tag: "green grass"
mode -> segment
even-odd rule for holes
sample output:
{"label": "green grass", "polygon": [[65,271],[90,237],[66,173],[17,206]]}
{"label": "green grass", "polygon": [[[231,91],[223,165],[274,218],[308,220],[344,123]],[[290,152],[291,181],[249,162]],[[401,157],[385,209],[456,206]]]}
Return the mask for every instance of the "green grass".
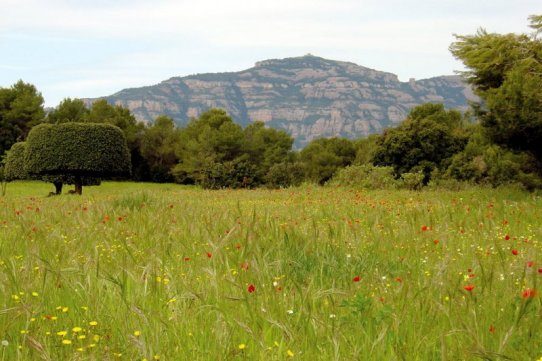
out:
{"label": "green grass", "polygon": [[286,190],[208,191],[174,185],[105,182],[102,186],[84,188],[82,197],[70,195],[44,197],[53,187],[40,182],[16,182],[8,185],[7,194],[0,201],[0,360],[369,360],[536,360],[542,356],[542,303],[538,293],[542,276],[542,198],[510,189],[493,190],[477,188],[460,192],[357,191],[348,189],[307,187]]}

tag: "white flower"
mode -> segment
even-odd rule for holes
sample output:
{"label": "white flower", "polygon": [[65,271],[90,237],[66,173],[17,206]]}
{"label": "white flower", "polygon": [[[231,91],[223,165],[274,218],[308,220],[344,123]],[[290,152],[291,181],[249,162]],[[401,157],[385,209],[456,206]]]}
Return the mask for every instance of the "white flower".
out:
{"label": "white flower", "polygon": [[2,340],[1,343],[1,345],[5,347],[9,346],[9,342],[6,340]]}
{"label": "white flower", "polygon": [[336,315],[334,314],[330,314],[329,317],[331,319],[335,319],[336,317]]}
{"label": "white flower", "polygon": [[286,311],[288,312],[287,313],[290,315],[291,315],[295,312],[291,309]]}

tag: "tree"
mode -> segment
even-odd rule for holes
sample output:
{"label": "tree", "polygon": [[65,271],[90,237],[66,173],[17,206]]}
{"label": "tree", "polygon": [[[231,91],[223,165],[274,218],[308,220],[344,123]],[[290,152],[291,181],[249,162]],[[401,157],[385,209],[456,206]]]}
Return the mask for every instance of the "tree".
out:
{"label": "tree", "polygon": [[243,129],[230,118],[223,109],[212,109],[204,113],[197,119],[192,119],[185,128],[181,129],[179,143],[176,150],[176,154],[180,161],[173,169],[173,173],[179,182],[193,182],[207,188],[237,187],[242,185],[243,181],[252,176],[253,171],[245,161],[247,157],[242,157]]}
{"label": "tree", "polygon": [[60,176],[73,178],[76,193],[81,194],[85,179],[104,178],[127,175],[130,171],[130,158],[124,135],[119,128],[108,124],[91,124],[70,122],[55,125],[47,124],[42,124],[33,128],[28,136],[24,160],[26,169],[31,176]]}
{"label": "tree", "polygon": [[130,153],[132,168],[131,172],[134,180],[142,180],[144,171],[146,167],[140,151],[140,140],[144,130],[144,123],[138,122],[128,109],[119,105],[110,105],[106,99],[99,99],[93,103],[88,114],[85,118],[85,122],[94,123],[106,123],[116,126],[121,129],[125,136]]}
{"label": "tree", "polygon": [[326,182],[333,176],[338,169],[351,165],[356,156],[356,151],[352,141],[342,138],[322,138],[311,141],[300,153],[300,160],[303,164],[305,169],[306,177],[309,180],[323,185]]}
{"label": "tree", "polygon": [[31,128],[43,121],[45,113],[43,107],[44,99],[33,85],[25,83],[21,80],[9,88],[0,88],[0,155],[4,154],[16,141],[24,141]]}
{"label": "tree", "polygon": [[[284,131],[265,127],[263,122],[257,121],[248,125],[243,131],[243,140],[244,138],[243,150],[248,156],[247,161],[257,170],[251,182],[254,186],[269,182],[274,179],[279,186],[285,186],[289,177],[283,177],[279,182],[277,175],[280,169],[287,169],[294,170],[295,168],[291,163],[295,160],[295,156],[292,150],[293,138]],[[275,166],[274,170],[271,174],[270,171]]]}
{"label": "tree", "polygon": [[468,70],[461,73],[468,82],[473,85],[475,92],[483,101],[476,109],[485,135],[491,142],[514,151],[527,151],[533,154],[538,161],[542,160],[542,98],[542,41],[536,37],[542,28],[542,16],[531,16],[531,27],[537,31],[531,36],[524,34],[493,34],[481,29],[474,35],[456,36],[457,40],[450,47],[452,54],[463,62]]}
{"label": "tree", "polygon": [[79,99],[66,98],[53,110],[47,114],[47,123],[57,124],[67,122],[83,122],[87,121],[90,112],[83,101]]}
{"label": "tree", "polygon": [[175,148],[180,140],[180,134],[179,130],[175,128],[174,120],[166,116],[158,116],[152,126],[145,129],[140,141],[140,147],[141,155],[149,167],[150,173],[150,180],[156,182],[169,182],[174,180],[170,170],[177,164],[179,160],[175,153]]}
{"label": "tree", "polygon": [[461,114],[454,110],[445,110],[443,105],[427,103],[413,108],[407,117],[398,127],[387,129],[377,141],[377,147],[373,159],[374,165],[381,166],[392,166],[397,177],[404,173],[424,172],[424,184],[429,181],[431,172],[436,169],[446,169],[452,156],[463,149],[468,139],[468,133],[464,128]]}

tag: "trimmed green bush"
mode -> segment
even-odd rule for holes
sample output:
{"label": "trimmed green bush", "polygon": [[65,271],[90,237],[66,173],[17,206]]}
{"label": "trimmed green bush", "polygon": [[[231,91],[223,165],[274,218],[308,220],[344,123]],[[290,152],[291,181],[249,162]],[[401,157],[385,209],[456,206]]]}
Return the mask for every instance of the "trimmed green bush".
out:
{"label": "trimmed green bush", "polygon": [[19,180],[27,179],[29,178],[24,166],[24,158],[26,147],[26,142],[18,142],[13,144],[11,148],[8,152],[5,160],[5,164],[4,175],[6,181]]}
{"label": "trimmed green bush", "polygon": [[56,125],[42,124],[34,127],[28,135],[25,156],[25,163],[26,169],[30,175],[43,176],[55,176],[72,177],[76,188],[76,193],[80,194],[87,178],[108,178],[129,175],[131,166],[130,156],[125,137],[119,128],[110,124],[80,123],[71,122]]}

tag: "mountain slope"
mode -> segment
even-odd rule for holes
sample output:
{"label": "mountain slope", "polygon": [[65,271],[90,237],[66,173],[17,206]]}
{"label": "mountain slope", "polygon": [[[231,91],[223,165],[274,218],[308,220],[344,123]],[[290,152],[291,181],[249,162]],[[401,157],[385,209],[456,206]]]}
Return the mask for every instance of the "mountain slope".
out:
{"label": "mountain slope", "polygon": [[252,68],[240,72],[192,75],[184,77],[175,77],[156,85],[139,88],[126,89],[105,98],[111,103],[122,105],[130,109],[137,118],[150,123],[160,114],[171,116],[180,126],[210,108],[223,108],[240,124],[245,125],[254,120],[261,120],[271,127],[288,131],[296,140],[296,146],[302,146],[314,138],[336,136],[355,138],[378,132],[403,120],[412,107],[425,102],[443,102],[447,108],[467,110],[467,101],[476,99],[469,88],[456,76],[445,76],[416,81],[400,82],[396,75],[367,68],[348,62],[335,61],[309,55],[301,57],[260,61]]}

